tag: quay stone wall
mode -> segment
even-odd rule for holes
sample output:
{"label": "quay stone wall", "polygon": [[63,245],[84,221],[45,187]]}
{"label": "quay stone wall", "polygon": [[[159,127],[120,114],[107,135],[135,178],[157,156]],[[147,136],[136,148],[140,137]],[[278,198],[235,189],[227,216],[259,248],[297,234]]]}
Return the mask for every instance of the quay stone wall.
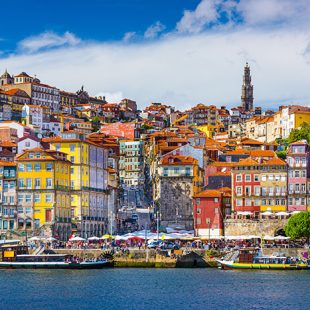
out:
{"label": "quay stone wall", "polygon": [[288,221],[288,219],[265,219],[261,220],[261,219],[257,220],[243,219],[228,219],[224,221],[224,231],[226,236],[254,235],[259,235],[257,236],[266,235],[275,236],[276,232],[284,228]]}

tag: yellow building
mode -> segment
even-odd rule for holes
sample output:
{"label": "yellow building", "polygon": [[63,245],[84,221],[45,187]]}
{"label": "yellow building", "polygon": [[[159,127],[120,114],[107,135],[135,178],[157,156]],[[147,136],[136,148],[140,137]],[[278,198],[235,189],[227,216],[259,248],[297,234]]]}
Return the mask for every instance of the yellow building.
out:
{"label": "yellow building", "polygon": [[224,125],[220,123],[216,125],[213,125],[209,124],[198,126],[194,126],[192,127],[196,128],[202,132],[205,133],[207,138],[213,138],[216,133],[219,133],[222,127],[223,129],[224,127]]}
{"label": "yellow building", "polygon": [[65,153],[53,150],[46,150],[39,148],[33,148],[25,151],[17,156],[18,189],[17,193],[18,203],[18,215],[27,219],[32,219],[32,229],[35,234],[43,233],[57,237],[61,240],[67,240],[71,233],[71,213],[70,190],[70,172],[71,164]]}
{"label": "yellow building", "polygon": [[78,133],[71,131],[63,132],[61,137],[56,137],[44,140],[50,142],[50,148],[68,154],[68,158],[72,164],[71,169],[71,206],[73,219],[72,220],[72,229],[74,233],[77,233],[86,238],[94,235],[101,236],[104,232],[107,225],[106,221],[107,215],[107,174],[106,170],[107,166],[107,153],[101,145],[86,140],[83,134]]}

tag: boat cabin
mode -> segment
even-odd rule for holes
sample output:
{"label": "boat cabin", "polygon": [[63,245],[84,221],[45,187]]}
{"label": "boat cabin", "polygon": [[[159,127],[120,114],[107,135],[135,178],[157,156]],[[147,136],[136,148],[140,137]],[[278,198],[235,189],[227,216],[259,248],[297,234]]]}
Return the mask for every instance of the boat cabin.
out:
{"label": "boat cabin", "polygon": [[239,263],[252,263],[255,256],[257,256],[258,250],[257,248],[246,248],[244,249],[240,249],[239,252]]}
{"label": "boat cabin", "polygon": [[28,254],[28,247],[23,245],[3,245],[1,248],[2,253],[1,257],[3,262],[9,262],[16,261],[17,254],[18,255],[23,255]]}

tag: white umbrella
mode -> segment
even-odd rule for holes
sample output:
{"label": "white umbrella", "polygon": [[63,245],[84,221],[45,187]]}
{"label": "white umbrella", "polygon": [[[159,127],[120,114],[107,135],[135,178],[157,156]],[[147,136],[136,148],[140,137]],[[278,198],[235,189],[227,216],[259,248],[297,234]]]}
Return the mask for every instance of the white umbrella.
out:
{"label": "white umbrella", "polygon": [[50,242],[57,241],[57,239],[53,237],[50,237],[45,240],[47,241],[52,241]]}
{"label": "white umbrella", "polygon": [[292,214],[297,214],[301,212],[301,211],[296,210],[292,212],[290,213]]}
{"label": "white umbrella", "polygon": [[275,214],[278,216],[285,216],[289,215],[289,213],[282,211],[278,212]]}
{"label": "white umbrella", "polygon": [[95,236],[91,237],[89,237],[88,240],[91,241],[96,241],[100,240],[100,238]]}
{"label": "white umbrella", "polygon": [[249,211],[237,211],[237,215],[252,215],[253,213]]}
{"label": "white umbrella", "polygon": [[260,214],[263,215],[268,216],[273,214],[273,213],[269,211],[266,211]]}
{"label": "white umbrella", "polygon": [[268,235],[267,235],[262,238],[265,240],[273,240],[276,238]]}
{"label": "white umbrella", "polygon": [[128,237],[117,235],[115,238],[116,241],[121,240],[127,240],[128,238]]}
{"label": "white umbrella", "polygon": [[76,237],[74,237],[69,240],[70,241],[83,241],[87,240],[78,236]]}
{"label": "white umbrella", "polygon": [[289,237],[281,236],[277,236],[273,239],[276,240],[287,240],[291,238]]}
{"label": "white umbrella", "polygon": [[39,237],[35,236],[33,237],[32,237],[29,239],[27,240],[32,241],[40,241],[41,239]]}

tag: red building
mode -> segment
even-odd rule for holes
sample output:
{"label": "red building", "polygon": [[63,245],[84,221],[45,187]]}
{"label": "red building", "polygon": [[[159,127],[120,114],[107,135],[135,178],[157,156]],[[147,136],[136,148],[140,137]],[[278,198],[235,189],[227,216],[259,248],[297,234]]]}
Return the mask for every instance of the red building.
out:
{"label": "red building", "polygon": [[237,215],[253,215],[258,216],[260,211],[260,199],[253,199],[253,197],[260,198],[260,176],[261,164],[251,158],[247,158],[239,161],[238,163],[235,163],[235,167],[232,171],[232,184],[233,194],[232,199],[233,209]]}
{"label": "red building", "polygon": [[141,124],[136,122],[126,123],[117,122],[115,123],[105,124],[101,126],[100,131],[100,132],[110,136],[132,139],[140,138]]}
{"label": "red building", "polygon": [[226,214],[230,214],[230,205],[231,189],[223,187],[217,190],[205,190],[193,196],[193,201],[194,223],[195,234],[198,236],[210,236],[210,238],[224,235],[223,234],[223,228],[224,230],[223,220],[226,216]]}

